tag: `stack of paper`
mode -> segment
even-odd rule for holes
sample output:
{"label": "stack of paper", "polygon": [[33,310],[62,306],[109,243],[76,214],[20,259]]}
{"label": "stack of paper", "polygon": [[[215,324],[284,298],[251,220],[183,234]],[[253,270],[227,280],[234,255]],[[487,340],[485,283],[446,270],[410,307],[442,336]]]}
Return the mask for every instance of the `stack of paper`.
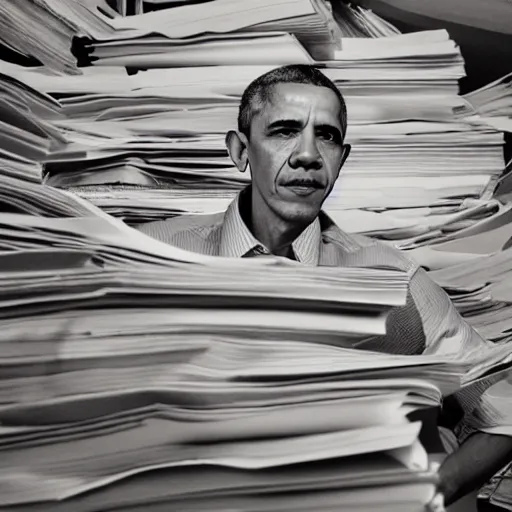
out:
{"label": "stack of paper", "polygon": [[[407,413],[418,408],[438,404],[441,396],[437,384],[448,392],[460,386],[460,364],[445,372],[439,362],[382,357],[373,381],[366,379],[375,355],[340,348],[359,338],[384,332],[386,314],[392,306],[405,304],[408,278],[403,272],[384,270],[309,268],[272,258],[233,261],[187,253],[155,241],[91,208],[88,217],[52,218],[3,213],[0,228],[3,247],[0,256],[0,425],[0,507],[18,506],[20,510],[103,510],[106,506],[128,510],[191,509],[217,510],[226,507],[330,510],[342,502],[347,510],[383,510],[402,510],[419,509],[433,497],[436,477],[428,468],[426,455],[418,440],[419,424],[407,421]],[[416,368],[410,374],[433,375],[432,382],[403,378],[403,368]],[[54,189],[51,194],[65,203],[82,202]],[[336,379],[325,380],[326,361]],[[33,197],[24,189],[20,193],[27,201]]]}
{"label": "stack of paper", "polygon": [[[353,95],[360,100],[366,100],[365,106],[370,113],[366,120],[351,116],[350,102],[348,103],[349,123],[348,135],[355,146],[327,206],[334,210],[355,208],[386,212],[389,219],[395,220],[394,210],[400,208],[398,220],[409,214],[414,217],[422,217],[420,208],[432,208],[431,212],[445,215],[451,206],[453,212],[466,208],[466,198],[488,200],[493,187],[504,168],[502,149],[503,137],[480,119],[466,100],[456,94],[457,80],[464,75],[463,62],[459,49],[444,29],[390,37],[383,39],[343,39],[343,49],[336,52],[336,60],[328,63],[327,75],[333,79],[351,101]],[[373,89],[361,90],[346,86],[342,80],[347,69],[349,73],[356,71],[369,82],[373,78],[378,80]],[[392,81],[402,81],[399,86]]]}
{"label": "stack of paper", "polygon": [[[26,511],[99,511],[109,507],[130,510],[217,510],[224,507],[248,510],[318,510],[389,511],[422,510],[435,492],[436,475],[429,469],[426,453],[418,439],[421,424],[407,420],[415,410],[438,406],[442,397],[512,364],[511,351],[498,345],[484,352],[430,356],[398,356],[355,350],[354,343],[384,332],[389,308],[405,305],[409,279],[404,272],[386,269],[307,267],[281,258],[225,259],[189,253],[151,239],[71,194],[31,183],[6,203],[36,202],[36,187],[47,202],[45,216],[3,213],[0,220],[0,454],[0,506]],[[68,212],[79,216],[58,216],[58,207],[65,204]]]}
{"label": "stack of paper", "polygon": [[468,76],[462,84],[465,91],[473,90],[510,72],[512,26],[509,22],[512,18],[512,6],[509,1],[493,0],[486,2],[484,12],[480,2],[476,0],[437,0],[419,3],[412,0],[358,0],[358,4],[373,11],[398,26],[404,31],[446,28],[461,47],[467,63]]}
{"label": "stack of paper", "polygon": [[0,2],[0,42],[17,57],[16,61],[29,58],[38,63],[43,65],[51,71],[75,74],[81,74],[76,65],[76,61],[71,51],[71,44],[74,36],[106,37],[115,31],[109,22],[111,17],[120,16],[108,4],[107,0],[84,0],[79,2],[75,0],[28,0],[20,2]]}
{"label": "stack of paper", "polygon": [[431,2],[418,5],[410,0],[361,0],[362,5],[381,13],[381,15],[403,20],[409,19],[428,18],[432,20],[439,20],[465,26],[478,28],[492,32],[512,35],[512,28],[508,22],[511,11],[510,3],[497,0],[492,0],[488,2],[485,16],[482,15],[481,6],[478,2],[465,2],[465,0],[447,0],[443,2]]}
{"label": "stack of paper", "polygon": [[46,120],[58,119],[61,115],[59,103],[51,97],[32,88],[3,72],[3,66],[0,64],[0,184],[3,188],[3,180],[7,177],[41,183],[42,177],[42,163],[49,154],[65,144],[66,140],[60,131]]}
{"label": "stack of paper", "polygon": [[87,56],[79,57],[79,63],[103,66],[122,66],[138,68],[155,68],[236,65],[256,65],[263,64],[284,65],[292,63],[303,64],[313,64],[313,59],[299,42],[294,35],[282,32],[236,32],[227,34],[208,34],[180,39],[172,39],[161,36],[150,36],[134,40],[115,40],[102,43],[90,43],[83,41],[79,52],[85,52]]}
{"label": "stack of paper", "polygon": [[[441,397],[435,381],[455,383],[457,371],[452,365],[422,358],[393,357],[317,345],[243,339],[229,337],[212,339],[211,348],[192,358],[190,363],[183,362],[183,338],[167,343],[167,353],[159,353],[160,364],[138,368],[126,360],[123,368],[96,369],[89,374],[75,363],[72,371],[51,375],[7,380],[21,394],[15,403],[4,388],[0,412],[4,425],[0,436],[2,505],[21,505],[20,510],[103,510],[106,505],[135,511],[135,507],[216,510],[235,506],[242,509],[325,510],[342,505],[344,510],[419,510],[432,498],[435,478],[428,470],[426,454],[417,440],[419,424],[406,421],[407,412],[438,403]],[[270,376],[267,361],[275,363]],[[428,378],[420,380],[411,376],[419,374]],[[369,379],[368,365],[375,369]]]}
{"label": "stack of paper", "polygon": [[[0,172],[0,195],[2,207],[2,214],[13,213],[18,213],[50,218],[61,217],[83,217],[98,216],[108,219],[108,215],[87,202],[65,191],[59,191],[52,187],[32,183],[26,180],[22,181],[8,176],[3,176]],[[9,243],[5,238],[0,244],[5,248],[11,247]]]}
{"label": "stack of paper", "polygon": [[400,34],[400,31],[394,26],[382,18],[376,15],[373,11],[363,8],[359,5],[354,5],[339,1],[335,1],[331,3],[335,19],[342,32],[342,37],[383,37]]}
{"label": "stack of paper", "polygon": [[[501,178],[495,183],[493,198],[487,201],[467,203],[470,208],[465,211],[447,215],[443,225],[430,225],[428,230],[417,231],[417,235],[399,241],[398,246],[409,250],[409,255],[430,271],[431,277],[447,290],[459,311],[485,338],[503,343],[512,341],[512,267],[509,263],[512,234],[511,194],[512,186],[510,160]],[[510,74],[476,91],[465,95],[465,99],[471,102],[481,121],[496,130],[511,131]]]}
{"label": "stack of paper", "polygon": [[476,110],[487,123],[499,130],[507,132],[512,132],[512,73],[511,73],[475,91],[469,93],[464,96],[466,100],[470,102]]}
{"label": "stack of paper", "polygon": [[[308,510],[389,511],[423,510],[434,494],[436,477],[429,471],[426,453],[418,441],[420,424],[407,421],[407,415],[420,408],[438,405],[441,398],[487,373],[498,362],[509,364],[509,354],[496,349],[469,361],[455,354],[443,357],[392,356],[344,348],[353,338],[346,320],[357,311],[358,333],[372,334],[372,310],[385,312],[392,304],[405,302],[407,279],[399,272],[372,270],[309,269],[310,280],[299,265],[289,265],[272,274],[273,265],[247,260],[223,266],[211,258],[187,261],[185,253],[166,247],[167,260],[142,240],[135,245],[126,234],[118,241],[103,234],[117,224],[102,220],[93,229],[80,229],[83,219],[44,219],[53,229],[45,234],[36,217],[6,216],[1,221],[13,230],[30,225],[54,248],[63,232],[78,244],[75,249],[28,250],[3,253],[1,259],[0,306],[1,379],[0,392],[0,505],[26,511],[54,510],[93,511],[120,507],[124,510],[217,510],[227,508],[250,510]],[[104,254],[116,252],[122,257],[116,266]],[[328,322],[326,312],[334,307],[337,312]],[[272,314],[259,309],[273,303]],[[463,376],[469,367],[474,368],[469,380]],[[87,253],[76,250],[86,240]],[[230,306],[230,295],[236,298],[236,309]],[[252,324],[250,310],[259,315]],[[304,336],[324,344],[303,341]],[[162,259],[158,267],[149,260]],[[274,277],[283,281],[276,288]],[[337,323],[330,333],[329,322]]]}
{"label": "stack of paper", "polygon": [[[509,171],[512,171],[512,152],[505,171],[505,172],[498,182],[495,191],[495,197],[504,203],[508,203],[512,201],[512,173]],[[512,151],[512,138],[509,138],[505,151]]]}
{"label": "stack of paper", "polygon": [[409,256],[429,270],[432,278],[447,290],[459,311],[480,333],[483,337],[498,342],[512,341],[512,260],[511,256],[512,222],[512,204],[501,206],[497,214],[451,234],[445,233],[444,242],[413,248],[408,252]]}
{"label": "stack of paper", "polygon": [[[166,9],[115,20],[113,24],[119,31],[109,39],[95,40],[84,38],[74,46],[80,65],[119,65],[145,69],[163,67],[266,64],[311,63],[311,57],[291,34],[295,36],[315,58],[322,60],[332,58],[340,37],[377,37],[398,33],[396,29],[370,12],[357,7],[353,8],[339,2],[332,5],[324,0],[296,0],[292,2],[241,2],[233,0],[218,0],[214,2],[177,6],[168,4]],[[284,31],[290,34],[272,34],[272,30]]]}
{"label": "stack of paper", "polygon": [[[227,34],[239,31],[256,32],[285,32],[294,34],[314,57],[323,58],[331,54],[339,43],[341,33],[332,16],[330,3],[325,0],[243,0],[217,0],[210,2],[165,9],[132,16],[118,17],[111,20],[110,24],[115,30],[114,35],[92,38],[100,43],[110,41],[123,53],[123,40],[145,46],[150,54],[154,44],[158,54],[158,46],[166,47],[172,52],[176,45],[186,43],[188,38],[207,33]],[[227,36],[225,42],[237,43]],[[182,43],[175,39],[186,39]],[[157,39],[152,39],[153,35],[158,35]]]}

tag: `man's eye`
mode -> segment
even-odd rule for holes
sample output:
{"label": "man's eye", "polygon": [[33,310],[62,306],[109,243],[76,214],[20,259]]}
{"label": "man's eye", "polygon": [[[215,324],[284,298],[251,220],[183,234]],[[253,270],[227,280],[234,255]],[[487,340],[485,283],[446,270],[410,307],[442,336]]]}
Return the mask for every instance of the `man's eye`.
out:
{"label": "man's eye", "polygon": [[318,136],[321,138],[329,142],[335,142],[336,140],[336,136],[332,133],[327,131],[323,131],[318,134]]}
{"label": "man's eye", "polygon": [[295,134],[295,130],[291,129],[287,129],[283,128],[284,129],[280,129],[275,132],[274,133],[279,136],[286,137],[290,137],[294,135]]}

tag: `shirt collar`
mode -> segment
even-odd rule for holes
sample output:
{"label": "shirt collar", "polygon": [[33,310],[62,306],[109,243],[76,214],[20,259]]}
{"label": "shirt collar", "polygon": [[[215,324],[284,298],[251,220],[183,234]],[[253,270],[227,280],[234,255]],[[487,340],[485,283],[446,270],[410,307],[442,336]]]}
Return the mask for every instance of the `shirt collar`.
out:
{"label": "shirt collar", "polygon": [[[240,258],[256,248],[263,248],[268,251],[253,235],[250,231],[242,218],[240,211],[240,202],[248,192],[247,189],[237,195],[226,211],[222,228],[219,255],[225,257],[231,257]],[[317,266],[319,261],[321,238],[321,229],[319,220],[317,217],[297,238],[292,244],[292,248],[296,258],[301,263],[313,266]]]}

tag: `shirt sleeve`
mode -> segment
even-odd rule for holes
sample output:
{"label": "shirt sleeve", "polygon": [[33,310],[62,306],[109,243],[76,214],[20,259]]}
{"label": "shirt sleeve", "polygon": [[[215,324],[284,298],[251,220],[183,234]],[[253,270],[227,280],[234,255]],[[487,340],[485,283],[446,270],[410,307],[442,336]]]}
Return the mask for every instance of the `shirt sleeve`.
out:
{"label": "shirt sleeve", "polygon": [[[463,354],[469,350],[487,349],[493,343],[481,337],[460,315],[444,290],[433,281],[423,269],[419,268],[411,278],[410,291],[422,321],[425,340],[424,354]],[[501,377],[493,377],[477,382],[446,398],[443,405],[442,419],[447,427],[452,428],[460,443],[476,431],[501,434],[512,436],[512,408],[504,406],[504,397],[512,397],[512,382]]]}

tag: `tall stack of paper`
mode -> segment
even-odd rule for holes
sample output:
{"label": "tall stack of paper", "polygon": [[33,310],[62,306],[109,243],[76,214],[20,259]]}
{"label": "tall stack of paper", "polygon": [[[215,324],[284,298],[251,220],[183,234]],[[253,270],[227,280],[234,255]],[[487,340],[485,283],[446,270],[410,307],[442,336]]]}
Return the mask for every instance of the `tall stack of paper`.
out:
{"label": "tall stack of paper", "polygon": [[[403,272],[381,269],[306,268],[294,262],[273,258],[227,260],[188,253],[153,240],[90,206],[88,217],[52,218],[3,213],[0,238],[11,242],[0,251],[0,489],[0,506],[20,511],[181,510],[324,510],[421,512],[434,495],[436,478],[429,469],[426,452],[418,440],[420,424],[407,420],[411,411],[438,405],[442,397],[512,364],[510,351],[497,346],[477,355],[453,353],[442,356],[397,356],[354,350],[353,342],[384,332],[388,309],[406,303],[408,279]],[[82,201],[54,189],[52,195],[71,206]],[[33,197],[22,188],[22,196],[29,201]]]}
{"label": "tall stack of paper", "polygon": [[[365,106],[367,119],[352,115],[349,102],[349,137],[354,143],[354,150],[334,191],[329,207],[333,209],[357,208],[376,211],[400,208],[415,215],[419,208],[431,207],[446,214],[446,207],[461,209],[466,198],[488,199],[488,190],[503,171],[502,136],[486,126],[474,113],[470,105],[453,90],[457,79],[463,76],[463,61],[458,48],[444,30],[396,36],[382,39],[345,39],[342,50],[336,52],[336,61],[329,63],[326,71],[344,91],[343,77],[346,72],[357,72],[362,80],[379,80],[372,91],[359,91],[357,86],[348,88],[349,99],[351,94]],[[389,79],[402,81],[400,85],[386,84]],[[380,89],[383,80],[386,87]]]}
{"label": "tall stack of paper", "polygon": [[[431,277],[447,290],[456,306],[465,318],[486,338],[503,343],[512,341],[512,308],[510,250],[512,238],[511,185],[510,162],[494,188],[494,197],[487,202],[474,202],[468,210],[446,216],[445,225],[432,225],[428,233],[400,241],[400,247],[409,250],[409,254],[430,271]],[[509,82],[511,76],[507,76],[464,97],[471,102],[481,121],[496,130],[511,131],[510,121],[512,114]],[[476,214],[470,216],[471,210]]]}
{"label": "tall stack of paper", "polygon": [[344,510],[422,510],[435,491],[435,476],[429,469],[424,448],[418,443],[419,424],[408,422],[407,415],[416,409],[438,405],[442,394],[447,395],[510,362],[510,353],[497,347],[481,354],[408,357],[363,352],[350,348],[363,338],[384,333],[388,309],[405,304],[408,284],[406,273],[384,269],[308,268],[283,259],[226,260],[189,253],[151,239],[74,196],[53,188],[28,183],[5,203],[15,207],[44,201],[36,215],[2,213],[0,232],[0,425],[0,506],[29,511],[50,510],[99,511],[109,507],[133,510],[242,508],[331,510],[343,503]]}
{"label": "tall stack of paper", "polygon": [[[222,210],[237,191],[246,186],[250,178],[237,172],[229,158],[223,140],[226,132],[236,121],[239,98],[247,83],[273,66],[217,66],[213,67],[194,67],[154,70],[130,76],[121,68],[106,68],[90,69],[84,77],[48,78],[42,80],[34,73],[24,79],[43,83],[46,90],[57,96],[71,90],[74,95],[60,100],[68,118],[58,125],[75,141],[47,164],[48,185],[83,190],[84,197],[93,198],[111,214],[118,207],[136,222],[191,211],[204,212],[210,199],[211,211]],[[110,189],[112,185],[120,185],[133,190],[135,197],[126,196],[124,190]],[[107,194],[107,204],[100,203],[103,193]],[[103,187],[103,192],[96,193],[95,187]]]}
{"label": "tall stack of paper", "polygon": [[[492,193],[504,168],[503,149],[503,135],[486,123],[465,99],[457,95],[457,81],[464,73],[460,51],[445,31],[431,31],[386,38],[382,40],[359,40],[354,46],[349,39],[337,56],[344,59],[335,63],[341,69],[325,70],[336,80],[336,74],[342,76],[346,69],[358,65],[360,73],[366,73],[367,79],[376,78],[375,87],[355,94],[374,96],[367,99],[370,106],[380,94],[396,102],[395,121],[391,118],[373,124],[349,125],[349,136],[356,138],[353,153],[347,163],[329,206],[333,210],[344,207],[335,218],[342,227],[384,239],[404,249],[441,242],[450,236],[500,212],[500,203],[492,198]],[[346,82],[339,82],[341,89],[347,90]],[[356,165],[359,158],[364,165]],[[392,83],[401,78],[400,84]]]}
{"label": "tall stack of paper", "polygon": [[[428,359],[397,358],[341,348],[362,337],[384,332],[387,310],[406,301],[407,276],[399,271],[302,267],[295,263],[270,258],[230,261],[187,253],[155,241],[90,207],[89,217],[53,218],[8,213],[2,214],[0,266],[0,453],[0,507],[31,511],[48,510],[97,511],[107,508],[205,510],[236,509],[329,510],[342,503],[345,510],[419,510],[433,497],[436,477],[428,468],[426,454],[418,442],[419,424],[407,421],[407,412],[440,402],[440,388],[447,393],[458,388],[465,366]],[[71,206],[78,200],[54,189],[52,195]],[[27,188],[20,191],[26,201],[33,199]],[[368,380],[368,370],[376,366],[373,380]]]}

